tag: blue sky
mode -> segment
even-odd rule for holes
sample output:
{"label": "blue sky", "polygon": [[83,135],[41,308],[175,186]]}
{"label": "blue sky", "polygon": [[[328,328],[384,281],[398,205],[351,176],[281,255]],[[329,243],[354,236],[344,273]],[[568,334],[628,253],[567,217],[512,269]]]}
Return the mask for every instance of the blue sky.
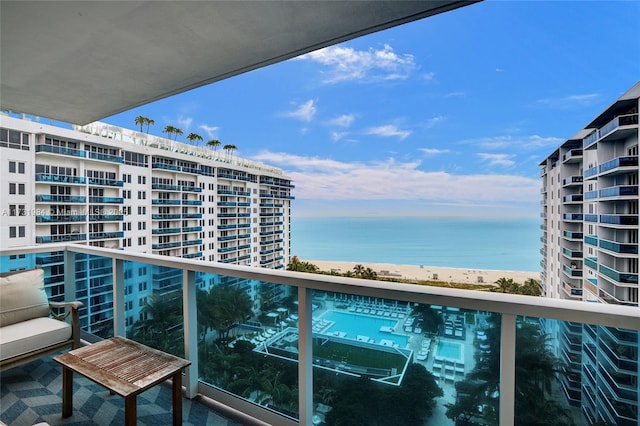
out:
{"label": "blue sky", "polygon": [[142,115],[156,120],[149,132],[158,135],[169,124],[211,139],[238,146],[235,155],[282,168],[295,182],[293,213],[298,216],[347,215],[428,215],[538,216],[540,203],[539,163],[558,145],[578,131],[640,79],[640,2],[487,1],[367,36],[168,98],[101,121],[133,129],[135,116]]}

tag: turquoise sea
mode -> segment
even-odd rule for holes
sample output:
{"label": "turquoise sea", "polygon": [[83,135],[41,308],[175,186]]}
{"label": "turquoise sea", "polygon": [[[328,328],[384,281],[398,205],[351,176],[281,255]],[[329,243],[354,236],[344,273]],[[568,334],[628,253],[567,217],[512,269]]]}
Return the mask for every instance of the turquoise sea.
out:
{"label": "turquoise sea", "polygon": [[325,217],[321,218],[293,217],[292,222],[292,254],[304,260],[352,261],[362,263],[384,263],[500,270],[539,271],[541,258],[540,223],[539,218],[495,219],[405,217]]}

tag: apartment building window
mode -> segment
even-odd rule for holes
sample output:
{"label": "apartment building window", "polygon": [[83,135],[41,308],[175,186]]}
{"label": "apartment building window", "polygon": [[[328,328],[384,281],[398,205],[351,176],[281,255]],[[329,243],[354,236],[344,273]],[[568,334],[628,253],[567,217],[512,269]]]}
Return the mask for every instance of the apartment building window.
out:
{"label": "apartment building window", "polygon": [[146,222],[138,222],[138,230],[146,230]]}
{"label": "apartment building window", "polygon": [[131,191],[129,190],[123,190],[122,193],[122,197],[126,199],[130,199],[131,197]]}
{"label": "apartment building window", "polygon": [[138,191],[138,197],[139,201],[141,199],[146,199],[146,191]]}
{"label": "apartment building window", "polygon": [[138,237],[138,245],[141,246],[146,245],[146,237]]}
{"label": "apartment building window", "polygon": [[14,149],[25,150],[29,150],[29,134],[14,130],[4,129],[6,128],[0,128],[0,147],[6,147]]}
{"label": "apartment building window", "polygon": [[129,174],[123,174],[122,176],[122,180],[127,183],[131,183],[131,175]]}
{"label": "apartment building window", "polygon": [[9,227],[9,237],[12,238],[24,238],[26,234],[26,227],[24,226],[13,226]]}
{"label": "apartment building window", "polygon": [[143,215],[146,214],[146,206],[138,206],[138,213],[139,215]]}
{"label": "apartment building window", "polygon": [[26,214],[26,205],[9,205],[9,216],[25,216]]}
{"label": "apartment building window", "polygon": [[23,162],[9,161],[9,172],[11,173],[15,173],[24,174],[25,172],[25,163]]}
{"label": "apartment building window", "polygon": [[9,183],[9,194],[14,195],[24,195],[26,190],[26,188],[25,184],[21,183]]}
{"label": "apartment building window", "polygon": [[147,286],[148,286],[146,281],[143,281],[139,283],[139,290],[140,292],[145,291],[147,290]]}
{"label": "apartment building window", "polygon": [[146,184],[146,176],[138,175],[138,184]]}

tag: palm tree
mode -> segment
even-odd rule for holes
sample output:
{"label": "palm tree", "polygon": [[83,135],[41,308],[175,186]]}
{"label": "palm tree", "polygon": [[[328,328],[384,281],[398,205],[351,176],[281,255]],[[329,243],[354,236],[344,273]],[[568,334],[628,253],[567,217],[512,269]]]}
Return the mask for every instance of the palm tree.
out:
{"label": "palm tree", "polygon": [[365,270],[364,266],[361,264],[356,264],[353,269],[355,276],[362,276]]}
{"label": "palm tree", "polygon": [[519,289],[519,294],[535,296],[541,296],[541,291],[539,281],[533,278],[528,278],[525,282]]}
{"label": "palm tree", "polygon": [[162,132],[163,133],[167,134],[168,138],[171,139],[171,135],[173,135],[176,131],[178,129],[171,125],[166,125]]}
{"label": "palm tree", "polygon": [[203,137],[201,135],[191,132],[186,137],[186,138],[190,143],[195,145],[195,141],[203,141]]}
{"label": "palm tree", "polygon": [[377,278],[377,274],[372,268],[368,267],[361,273],[362,278],[363,278],[371,280],[376,280]]}
{"label": "palm tree", "polygon": [[177,140],[177,136],[182,135],[183,135],[184,131],[178,128],[174,128],[174,132],[175,136],[174,135],[174,140]]}
{"label": "palm tree", "polygon": [[227,152],[228,155],[231,156],[233,151],[237,150],[237,148],[235,145],[231,144],[228,144],[223,147],[223,150]]}
{"label": "palm tree", "polygon": [[511,278],[500,277],[495,283],[499,287],[495,290],[502,293],[517,293],[519,285]]}
{"label": "palm tree", "polygon": [[147,127],[146,130],[147,135],[149,133],[149,129],[150,125],[155,125],[155,121],[154,119],[146,118],[145,116],[145,123]]}
{"label": "palm tree", "polygon": [[213,148],[214,152],[221,144],[221,142],[220,141],[216,139],[212,139],[207,142],[206,145],[212,148]]}
{"label": "palm tree", "polygon": [[142,132],[142,126],[146,123],[148,119],[145,117],[141,115],[139,115],[134,119],[135,124],[140,126],[140,132]]}

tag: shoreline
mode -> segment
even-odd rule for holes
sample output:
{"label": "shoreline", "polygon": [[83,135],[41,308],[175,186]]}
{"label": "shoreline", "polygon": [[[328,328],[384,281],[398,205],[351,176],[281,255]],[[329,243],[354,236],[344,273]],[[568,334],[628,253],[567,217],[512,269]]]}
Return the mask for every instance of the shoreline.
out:
{"label": "shoreline", "polygon": [[317,266],[321,271],[343,273],[353,270],[354,266],[359,264],[365,268],[372,268],[380,278],[393,278],[413,280],[423,280],[485,285],[493,284],[500,278],[510,278],[521,285],[529,278],[538,279],[540,272],[526,271],[493,270],[431,266],[423,265],[411,265],[380,263],[370,263],[346,261],[328,261],[299,259],[301,261],[308,262]]}

